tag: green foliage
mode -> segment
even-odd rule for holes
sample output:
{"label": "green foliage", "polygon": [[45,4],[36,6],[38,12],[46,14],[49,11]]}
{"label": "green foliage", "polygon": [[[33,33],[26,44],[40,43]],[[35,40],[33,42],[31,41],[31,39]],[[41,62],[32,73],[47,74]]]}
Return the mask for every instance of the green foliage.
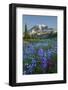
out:
{"label": "green foliage", "polygon": [[25,30],[23,39],[30,39],[30,36],[27,30],[27,25],[25,23]]}
{"label": "green foliage", "polygon": [[53,66],[52,67],[48,69],[48,73],[56,73],[57,71],[57,54],[54,53],[51,58],[51,60],[53,64]]}
{"label": "green foliage", "polygon": [[48,36],[47,38],[52,38],[57,37],[57,32],[55,33],[51,32]]}
{"label": "green foliage", "polygon": [[37,74],[41,74],[42,72],[42,71],[41,67],[37,65],[34,71],[34,75],[36,73]]}

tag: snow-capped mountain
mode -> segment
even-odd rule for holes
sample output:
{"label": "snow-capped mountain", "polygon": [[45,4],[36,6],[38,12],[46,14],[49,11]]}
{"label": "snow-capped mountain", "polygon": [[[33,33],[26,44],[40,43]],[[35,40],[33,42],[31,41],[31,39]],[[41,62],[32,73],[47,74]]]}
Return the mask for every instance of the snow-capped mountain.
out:
{"label": "snow-capped mountain", "polygon": [[55,33],[57,31],[52,28],[48,28],[48,26],[43,24],[39,24],[41,25],[36,25],[34,26],[29,30],[28,31],[29,34],[31,35],[35,34],[40,35],[47,34],[52,32]]}

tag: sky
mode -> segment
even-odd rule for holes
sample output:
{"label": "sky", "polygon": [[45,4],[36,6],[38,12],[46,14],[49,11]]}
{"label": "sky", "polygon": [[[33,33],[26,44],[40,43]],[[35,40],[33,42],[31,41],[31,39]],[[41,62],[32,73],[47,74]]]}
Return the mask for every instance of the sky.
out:
{"label": "sky", "polygon": [[27,24],[27,28],[29,29],[35,25],[40,24],[44,24],[48,26],[49,28],[53,28],[57,29],[57,16],[43,16],[31,15],[23,15],[23,21],[24,25]]}

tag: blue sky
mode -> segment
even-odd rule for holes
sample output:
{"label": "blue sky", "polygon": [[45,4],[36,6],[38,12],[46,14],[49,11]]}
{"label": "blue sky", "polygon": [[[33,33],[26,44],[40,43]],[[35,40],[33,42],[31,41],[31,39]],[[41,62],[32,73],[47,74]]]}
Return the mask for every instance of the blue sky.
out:
{"label": "blue sky", "polygon": [[57,28],[57,16],[43,16],[31,15],[23,15],[23,21],[24,25],[27,24],[28,29],[29,29],[35,25],[40,24],[44,24],[48,26],[50,28]]}

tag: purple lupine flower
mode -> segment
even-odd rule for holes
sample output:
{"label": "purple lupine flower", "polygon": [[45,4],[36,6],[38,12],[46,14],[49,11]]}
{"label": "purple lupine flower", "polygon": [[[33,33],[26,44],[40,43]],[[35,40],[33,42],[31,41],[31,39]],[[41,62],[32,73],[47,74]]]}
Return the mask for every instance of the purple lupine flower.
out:
{"label": "purple lupine flower", "polygon": [[23,54],[23,58],[26,59],[27,59],[28,56],[25,54]]}
{"label": "purple lupine flower", "polygon": [[27,72],[26,70],[27,74],[32,74],[33,69],[31,63],[28,67]]}
{"label": "purple lupine flower", "polygon": [[[27,66],[29,66],[26,62],[24,68],[24,69],[26,72],[27,75],[27,71],[29,67]],[[25,73],[24,72],[24,74],[25,74]]]}
{"label": "purple lupine flower", "polygon": [[24,71],[23,74],[26,74],[26,71]]}
{"label": "purple lupine flower", "polygon": [[48,67],[47,66],[47,59],[48,58],[42,57],[41,61],[43,69],[44,68]]}
{"label": "purple lupine flower", "polygon": [[32,62],[32,66],[35,67],[36,65],[36,61],[33,57]]}
{"label": "purple lupine flower", "polygon": [[36,65],[36,61],[37,60],[33,59],[31,64],[29,66],[28,64],[27,70],[27,74],[32,74],[33,71]]}
{"label": "purple lupine flower", "polygon": [[31,64],[27,66],[27,74],[32,74],[33,71],[36,66],[36,61],[33,57],[32,62]]}
{"label": "purple lupine flower", "polygon": [[48,59],[50,59],[52,54],[51,50],[49,50],[47,51]]}
{"label": "purple lupine flower", "polygon": [[46,50],[44,53],[45,58],[47,55]]}
{"label": "purple lupine flower", "polygon": [[23,74],[31,74],[32,72],[32,68],[31,64],[27,66],[26,66],[25,70],[27,72]]}
{"label": "purple lupine flower", "polygon": [[29,52],[33,54],[35,51],[33,46],[32,45],[31,43],[28,48],[29,51],[31,51]]}
{"label": "purple lupine flower", "polygon": [[44,52],[42,48],[38,50],[38,55],[42,57],[44,56]]}
{"label": "purple lupine flower", "polygon": [[35,53],[34,46],[33,48],[32,44],[31,44],[25,48],[25,54],[29,55],[30,54],[34,54]]}

